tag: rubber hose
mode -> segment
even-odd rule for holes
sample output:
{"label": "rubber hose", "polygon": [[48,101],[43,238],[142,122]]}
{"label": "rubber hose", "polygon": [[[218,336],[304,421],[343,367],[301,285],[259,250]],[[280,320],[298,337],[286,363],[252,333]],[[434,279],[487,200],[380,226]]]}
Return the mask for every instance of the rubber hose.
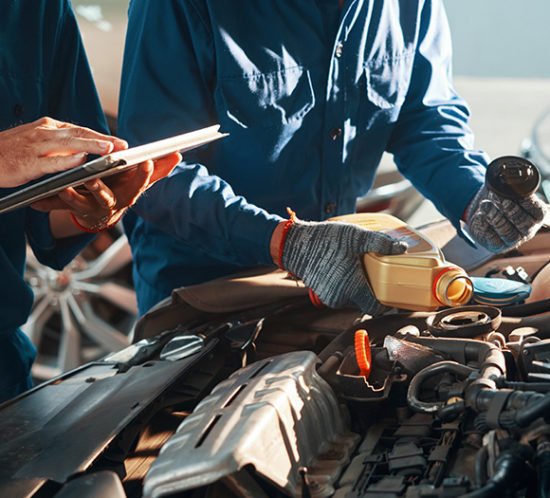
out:
{"label": "rubber hose", "polygon": [[411,381],[407,393],[407,402],[409,407],[415,411],[422,413],[427,413],[432,414],[440,409],[444,406],[444,402],[436,402],[430,403],[419,401],[418,396],[423,383],[429,378],[435,375],[446,373],[452,373],[463,378],[468,377],[471,373],[475,371],[474,369],[453,361],[441,361],[428,366],[423,369],[414,376]]}
{"label": "rubber hose", "polygon": [[472,492],[463,495],[463,498],[483,498],[508,496],[513,494],[514,490],[513,486],[521,483],[525,468],[525,458],[516,450],[508,450],[500,454],[496,460],[494,465],[496,472],[493,477],[489,480],[485,486]]}
{"label": "rubber hose", "polygon": [[544,397],[529,405],[522,409],[518,410],[516,417],[516,422],[519,427],[525,427],[531,423],[537,418],[544,415],[550,407],[550,393],[547,393]]}
{"label": "rubber hose", "polygon": [[502,314],[503,316],[514,317],[522,317],[541,314],[543,313],[550,312],[550,298],[542,299],[543,300],[535,301],[530,303],[506,306],[501,308]]}

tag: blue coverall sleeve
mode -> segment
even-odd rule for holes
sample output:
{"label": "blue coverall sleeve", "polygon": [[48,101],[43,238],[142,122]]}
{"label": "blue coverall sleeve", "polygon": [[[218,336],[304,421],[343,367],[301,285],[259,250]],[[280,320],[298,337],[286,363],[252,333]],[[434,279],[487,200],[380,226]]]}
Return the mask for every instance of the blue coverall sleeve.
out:
{"label": "blue coverall sleeve", "polygon": [[[119,107],[118,129],[120,135],[134,145],[197,129],[217,122],[214,106],[215,66],[213,41],[204,12],[196,8],[193,2],[152,2],[145,0],[132,0],[129,10],[129,19],[124,58]],[[281,218],[267,213],[234,193],[231,187],[219,177],[209,174],[203,165],[208,166],[208,157],[216,151],[215,144],[193,156],[186,156],[187,162],[176,168],[169,178],[157,182],[135,205],[134,211],[147,221],[173,236],[195,246],[224,261],[245,265],[272,263],[269,251],[269,242],[274,229]],[[200,159],[195,165],[193,158]]]}
{"label": "blue coverall sleeve", "polygon": [[[452,51],[449,27],[441,0],[427,0],[424,5],[419,25],[419,38],[409,90],[398,120],[392,134],[388,149],[393,154],[398,168],[414,185],[426,197],[458,228],[460,220],[468,204],[483,183],[488,158],[483,152],[474,149],[473,134],[468,125],[469,110],[465,102],[456,93],[451,84],[452,72],[451,59]],[[448,185],[448,192],[441,192],[441,185]]]}
{"label": "blue coverall sleeve", "polygon": [[[50,36],[51,46],[43,47],[45,52],[54,56],[45,60],[49,67],[43,69],[48,78],[46,88],[47,114],[59,120],[75,123],[105,133],[109,132],[93,81],[73,10],[67,0],[59,0],[58,8],[54,8],[54,3],[49,3],[44,12],[44,25],[56,27],[57,31],[56,36]],[[27,238],[38,260],[54,269],[61,269],[92,240],[93,235],[87,234],[61,239],[53,239],[49,226],[49,215],[27,207],[26,228]]]}
{"label": "blue coverall sleeve", "polygon": [[156,183],[142,196],[134,208],[144,219],[172,235],[206,251],[224,261],[245,265],[273,263],[269,250],[269,244],[273,231],[282,218],[271,214],[249,203],[242,196],[237,196],[226,182],[209,174],[204,166],[183,164],[178,166],[169,178]]}

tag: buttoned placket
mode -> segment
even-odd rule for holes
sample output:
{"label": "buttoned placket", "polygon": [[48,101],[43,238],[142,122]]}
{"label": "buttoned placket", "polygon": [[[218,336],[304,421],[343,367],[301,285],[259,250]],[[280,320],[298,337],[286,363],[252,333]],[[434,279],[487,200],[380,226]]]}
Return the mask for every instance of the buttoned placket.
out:
{"label": "buttoned placket", "polygon": [[343,35],[345,31],[345,17],[343,15],[333,46],[326,87],[326,101],[324,123],[323,153],[321,182],[322,196],[323,201],[319,215],[323,219],[337,214],[339,195],[340,176],[342,162],[344,133],[343,128],[345,109],[344,100],[345,90],[344,86],[345,76],[345,63]]}

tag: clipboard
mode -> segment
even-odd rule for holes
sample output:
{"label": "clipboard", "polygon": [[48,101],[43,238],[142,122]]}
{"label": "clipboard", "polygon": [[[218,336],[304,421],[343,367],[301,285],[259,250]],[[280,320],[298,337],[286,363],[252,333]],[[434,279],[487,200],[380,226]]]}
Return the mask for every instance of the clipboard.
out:
{"label": "clipboard", "polygon": [[76,187],[92,179],[107,177],[137,166],[141,162],[149,159],[156,160],[175,152],[185,152],[221,138],[228,135],[219,131],[220,124],[209,127],[108,154],[92,160],[77,167],[52,175],[45,179],[11,193],[0,199],[0,214],[27,206],[37,201],[54,195],[67,187]]}

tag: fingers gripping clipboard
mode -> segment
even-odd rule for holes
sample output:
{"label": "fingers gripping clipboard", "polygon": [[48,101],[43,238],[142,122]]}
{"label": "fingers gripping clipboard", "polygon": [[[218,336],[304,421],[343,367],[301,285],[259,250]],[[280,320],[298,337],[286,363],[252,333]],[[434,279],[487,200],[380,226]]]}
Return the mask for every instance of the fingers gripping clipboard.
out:
{"label": "fingers gripping clipboard", "polygon": [[27,206],[34,202],[54,195],[66,188],[79,186],[87,181],[112,175],[134,167],[140,163],[149,159],[155,160],[176,152],[184,152],[216,140],[227,135],[219,131],[219,124],[209,127],[157,141],[127,149],[111,153],[88,162],[80,166],[52,175],[45,179],[18,190],[0,199],[0,214]]}

